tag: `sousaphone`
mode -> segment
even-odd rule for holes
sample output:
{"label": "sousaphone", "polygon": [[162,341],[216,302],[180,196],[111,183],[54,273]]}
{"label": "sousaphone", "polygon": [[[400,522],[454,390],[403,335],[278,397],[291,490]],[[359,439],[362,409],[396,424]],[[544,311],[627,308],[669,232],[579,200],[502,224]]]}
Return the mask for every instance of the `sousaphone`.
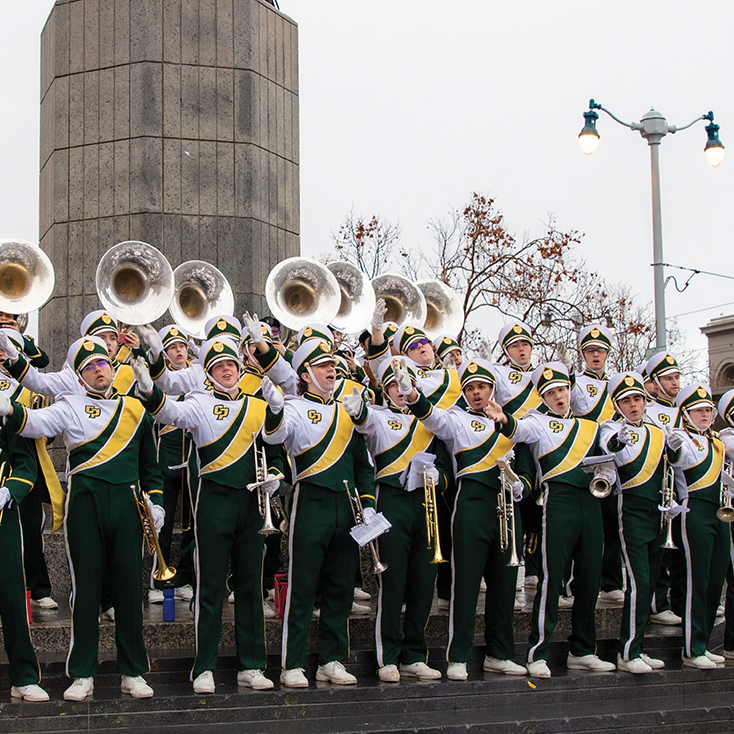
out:
{"label": "sousaphone", "polygon": [[389,273],[375,277],[371,282],[377,299],[384,298],[387,308],[384,321],[394,321],[399,327],[406,323],[417,324],[422,327],[426,318],[427,310],[425,297],[417,285],[402,275]]}
{"label": "sousaphone", "polygon": [[463,326],[464,318],[462,304],[456,292],[442,281],[430,279],[417,281],[416,285],[423,294],[426,302],[427,314],[423,329],[427,335],[432,340],[441,335],[448,334],[457,337]]}
{"label": "sousaphone", "polygon": [[375,295],[374,290],[367,275],[351,263],[344,261],[333,261],[326,266],[334,275],[338,283],[341,294],[341,302],[337,316],[331,320],[330,325],[342,333],[349,334],[360,332],[369,322],[375,306]]}
{"label": "sousaphone", "polygon": [[0,311],[12,314],[23,314],[38,309],[46,303],[53,293],[55,278],[53,267],[49,258],[40,248],[24,240],[6,239],[0,241]]}

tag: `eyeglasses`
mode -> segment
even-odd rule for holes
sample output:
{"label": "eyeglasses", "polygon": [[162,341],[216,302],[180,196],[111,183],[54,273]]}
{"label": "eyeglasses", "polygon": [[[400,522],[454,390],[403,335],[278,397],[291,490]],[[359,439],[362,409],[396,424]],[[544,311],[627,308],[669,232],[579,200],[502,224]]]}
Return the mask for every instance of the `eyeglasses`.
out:
{"label": "eyeglasses", "polygon": [[105,359],[101,359],[94,361],[90,362],[83,368],[82,373],[91,373],[99,369],[104,369],[105,366],[109,366],[110,362]]}
{"label": "eyeglasses", "polygon": [[428,339],[422,338],[415,341],[408,346],[408,351],[412,351],[422,346],[428,345],[429,343]]}

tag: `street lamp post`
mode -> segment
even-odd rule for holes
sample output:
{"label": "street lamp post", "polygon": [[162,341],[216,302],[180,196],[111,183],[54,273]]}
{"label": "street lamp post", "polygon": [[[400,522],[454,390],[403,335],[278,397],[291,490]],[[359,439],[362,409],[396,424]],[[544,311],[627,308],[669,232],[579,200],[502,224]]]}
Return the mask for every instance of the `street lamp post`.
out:
{"label": "street lamp post", "polygon": [[579,141],[582,151],[587,155],[592,154],[598,145],[600,136],[596,128],[596,122],[599,116],[596,110],[602,110],[618,123],[630,129],[639,131],[650,147],[652,196],[653,242],[654,294],[656,330],[656,352],[667,349],[667,338],[664,291],[665,287],[663,257],[659,157],[659,143],[666,134],[684,130],[705,119],[710,123],[705,127],[708,137],[704,150],[708,161],[715,168],[723,160],[724,148],[718,137],[719,126],[714,123],[714,116],[712,111],[697,118],[687,125],[680,127],[669,125],[663,115],[651,108],[638,122],[627,123],[620,119],[600,104],[591,98],[588,111],[584,112],[584,126],[579,134]]}

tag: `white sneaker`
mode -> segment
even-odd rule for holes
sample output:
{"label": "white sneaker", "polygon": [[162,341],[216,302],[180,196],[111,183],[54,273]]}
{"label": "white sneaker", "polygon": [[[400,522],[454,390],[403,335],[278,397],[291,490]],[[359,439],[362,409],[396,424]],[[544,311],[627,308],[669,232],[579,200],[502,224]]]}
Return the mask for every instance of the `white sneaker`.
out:
{"label": "white sneaker", "polygon": [[435,669],[429,667],[426,663],[421,662],[417,662],[412,664],[400,664],[400,674],[409,677],[414,677],[423,680],[433,680],[441,678],[441,672]]}
{"label": "white sneaker", "polygon": [[162,603],[164,598],[163,590],[158,589],[149,589],[148,594],[148,599],[149,603],[154,604]]}
{"label": "white sneaker", "polygon": [[378,668],[378,677],[381,682],[400,682],[400,673],[397,666],[392,664]]}
{"label": "white sneaker", "polygon": [[354,594],[353,599],[357,601],[366,601],[371,599],[371,595],[363,590],[362,588],[356,587],[354,590]]}
{"label": "white sneaker", "polygon": [[233,604],[234,604],[235,600],[235,598],[234,591],[231,591],[228,597],[228,603]]}
{"label": "white sneaker", "polygon": [[371,613],[371,608],[365,605],[361,605],[353,601],[351,610],[350,615],[365,615]]}
{"label": "white sneaker", "polygon": [[266,677],[260,669],[249,669],[245,670],[239,671],[237,675],[237,680],[238,686],[249,687],[255,690],[263,690],[272,689],[274,685],[273,681]]}
{"label": "white sneaker", "polygon": [[466,663],[456,662],[449,662],[447,669],[447,676],[448,680],[463,681],[467,680],[468,676],[466,667]]}
{"label": "white sneaker", "polygon": [[621,588],[609,591],[600,591],[599,596],[599,600],[612,603],[617,603],[622,604],[624,601],[624,592]]}
{"label": "white sneaker", "polygon": [[295,669],[281,670],[279,679],[281,684],[284,686],[294,688],[307,688],[309,684],[307,679],[304,674],[304,669],[300,668]]}
{"label": "white sneaker", "polygon": [[707,650],[705,654],[708,659],[717,664],[722,664],[725,662],[726,658],[722,655],[717,654]]}
{"label": "white sneaker", "polygon": [[486,655],[483,665],[483,670],[487,672],[502,673],[500,674],[519,676],[527,675],[527,669],[511,660],[502,660],[487,656]]}
{"label": "white sneaker", "polygon": [[523,607],[522,603],[519,599],[515,598],[514,603],[514,611],[521,611]]}
{"label": "white sneaker", "polygon": [[617,659],[617,670],[634,674],[643,674],[652,672],[653,668],[643,661],[641,657],[629,660],[624,660],[619,653]]}
{"label": "white sneaker", "polygon": [[538,584],[538,577],[533,575],[529,576],[526,576],[524,582],[524,586],[530,588],[536,588]]}
{"label": "white sneaker", "polygon": [[356,677],[346,671],[343,665],[340,661],[333,661],[323,665],[318,666],[316,676],[316,681],[329,682],[339,685],[350,685],[358,683]]}
{"label": "white sneaker", "polygon": [[15,685],[10,688],[11,697],[31,702],[49,701],[49,694],[37,684],[31,684],[29,685],[16,687]]}
{"label": "white sneaker", "polygon": [[276,613],[270,605],[263,601],[263,613],[265,619],[272,619],[277,617]]}
{"label": "white sneaker", "polygon": [[153,690],[146,682],[142,676],[122,676],[121,685],[121,689],[122,693],[128,694],[137,699],[144,698],[151,698],[153,695]]}
{"label": "white sneaker", "polygon": [[487,589],[487,587],[486,582],[484,578],[482,578],[480,584],[479,592],[482,593],[486,593]]}
{"label": "white sneaker", "polygon": [[726,649],[722,650],[722,655],[725,659],[730,660],[734,660],[734,650],[729,650]]}
{"label": "white sneaker", "polygon": [[567,659],[567,668],[573,670],[584,670],[596,672],[609,672],[613,671],[617,668],[613,663],[602,660],[596,655],[591,654],[580,656],[575,656],[569,652]]}
{"label": "white sneaker", "polygon": [[438,601],[437,606],[437,610],[440,611],[448,611],[450,607],[450,601],[446,599],[439,598]]}
{"label": "white sneaker", "polygon": [[725,615],[725,606],[722,604],[717,608],[716,617],[724,617]]}
{"label": "white sneaker", "polygon": [[100,621],[107,620],[105,621],[115,622],[115,612],[114,607],[111,607],[101,613],[100,618],[99,616]]}
{"label": "white sneaker", "polygon": [[640,658],[649,666],[654,670],[661,669],[665,667],[664,661],[659,659],[653,658],[644,653],[640,653]]}
{"label": "white sneaker", "polygon": [[47,611],[55,610],[58,609],[58,603],[49,596],[38,599],[31,599],[31,605]]}
{"label": "white sneaker", "polygon": [[537,660],[539,661],[529,662],[526,665],[527,671],[530,676],[536,678],[551,678],[551,672],[545,660]]}
{"label": "white sneaker", "polygon": [[213,694],[216,687],[212,671],[204,671],[193,680],[193,691],[197,694]]}
{"label": "white sneaker", "polygon": [[174,599],[184,601],[189,601],[194,597],[194,592],[192,586],[187,584],[180,587],[175,588],[174,593]]}
{"label": "white sneaker", "polygon": [[568,609],[573,607],[573,603],[574,601],[573,597],[559,596],[558,609]]}
{"label": "white sneaker", "polygon": [[75,678],[70,686],[66,690],[63,695],[64,700],[71,701],[82,701],[93,693],[94,686],[92,677],[86,678]]}
{"label": "white sneaker", "polygon": [[682,656],[682,661],[683,667],[687,667],[699,669],[714,669],[717,667],[716,663],[709,659],[706,655],[701,655],[703,656],[691,657]]}
{"label": "white sneaker", "polygon": [[674,626],[682,624],[682,618],[674,613],[670,610],[666,610],[662,612],[650,615],[649,622],[653,624],[658,624],[670,626]]}

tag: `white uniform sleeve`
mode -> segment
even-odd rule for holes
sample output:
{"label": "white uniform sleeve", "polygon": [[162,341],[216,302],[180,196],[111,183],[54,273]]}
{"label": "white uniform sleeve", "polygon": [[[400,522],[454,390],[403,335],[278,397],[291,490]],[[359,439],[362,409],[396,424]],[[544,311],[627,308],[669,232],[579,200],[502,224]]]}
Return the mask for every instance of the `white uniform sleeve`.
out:
{"label": "white uniform sleeve", "polygon": [[451,445],[457,436],[463,432],[463,425],[461,419],[449,410],[437,408],[434,406],[430,414],[421,421],[428,430],[441,440]]}
{"label": "white uniform sleeve", "polygon": [[61,371],[41,373],[29,362],[27,371],[20,381],[22,386],[35,393],[51,397],[55,397],[62,394],[82,394],[84,391],[76,374],[69,367],[64,367]]}
{"label": "white uniform sleeve", "polygon": [[62,434],[75,422],[76,418],[74,411],[68,403],[62,400],[48,407],[30,410],[26,410],[26,422],[19,435],[33,439],[56,436]]}
{"label": "white uniform sleeve", "polygon": [[179,370],[165,369],[158,378],[154,380],[155,384],[166,394],[175,396],[189,393],[204,388],[204,380],[203,369],[198,365],[196,366],[192,365]]}
{"label": "white uniform sleeve", "polygon": [[297,390],[298,378],[294,368],[278,353],[278,357],[266,373],[274,384],[280,387],[285,395],[297,396]]}
{"label": "white uniform sleeve", "polygon": [[734,429],[728,428],[720,432],[719,436],[724,444],[727,459],[734,460]]}
{"label": "white uniform sleeve", "polygon": [[521,419],[517,420],[514,432],[509,438],[513,443],[524,443],[529,445],[533,445],[541,441],[544,435],[544,431],[542,425],[535,419],[533,415],[524,415]]}
{"label": "white uniform sleeve", "polygon": [[[297,409],[293,406],[289,406],[289,396],[286,396],[284,407],[279,415],[280,421],[278,426],[273,432],[269,433],[264,429],[262,433],[263,440],[267,443],[272,445],[286,443],[294,434],[298,428],[299,423]],[[266,428],[269,423],[268,417],[266,419]],[[271,411],[268,407],[268,415]]]}
{"label": "white uniform sleeve", "polygon": [[202,422],[202,417],[203,407],[194,395],[181,402],[166,396],[160,409],[152,417],[158,423],[165,425],[169,425],[188,430],[196,429]]}

